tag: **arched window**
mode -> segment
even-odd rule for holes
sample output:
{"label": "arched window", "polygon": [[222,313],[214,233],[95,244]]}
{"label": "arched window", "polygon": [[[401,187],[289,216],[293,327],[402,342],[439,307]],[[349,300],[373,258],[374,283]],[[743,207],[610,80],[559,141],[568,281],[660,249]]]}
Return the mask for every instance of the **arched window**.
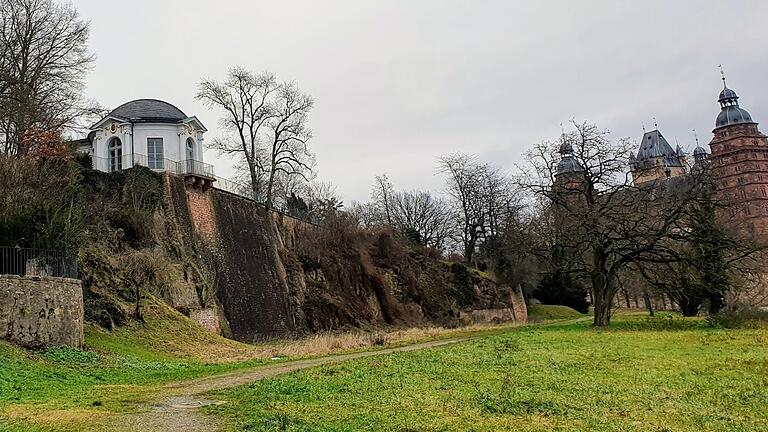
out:
{"label": "arched window", "polygon": [[119,138],[115,137],[110,140],[108,148],[109,167],[109,171],[112,172],[122,170],[122,144]]}
{"label": "arched window", "polygon": [[187,138],[186,143],[186,159],[189,160],[195,160],[195,156],[194,147],[195,143],[193,139],[191,138]]}
{"label": "arched window", "polygon": [[187,173],[196,173],[195,166],[194,140],[191,138],[187,138],[186,143],[185,154],[187,169]]}

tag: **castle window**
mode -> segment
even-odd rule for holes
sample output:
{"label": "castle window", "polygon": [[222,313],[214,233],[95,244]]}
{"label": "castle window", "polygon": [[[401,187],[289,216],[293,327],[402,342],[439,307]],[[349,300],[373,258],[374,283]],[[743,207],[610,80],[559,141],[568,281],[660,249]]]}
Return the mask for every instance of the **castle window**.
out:
{"label": "castle window", "polygon": [[122,144],[119,138],[116,137],[111,139],[108,147],[109,155],[109,171],[112,172],[122,170]]}
{"label": "castle window", "polygon": [[164,169],[164,159],[163,138],[147,138],[148,166],[151,169]]}

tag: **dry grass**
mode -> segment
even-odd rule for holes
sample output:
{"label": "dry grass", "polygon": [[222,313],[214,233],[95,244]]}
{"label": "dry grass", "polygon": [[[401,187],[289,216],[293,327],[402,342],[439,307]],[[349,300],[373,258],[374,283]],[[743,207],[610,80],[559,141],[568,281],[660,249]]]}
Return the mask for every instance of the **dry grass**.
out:
{"label": "dry grass", "polygon": [[64,424],[68,425],[89,423],[107,417],[110,413],[93,409],[71,409],[63,410],[51,409],[47,406],[29,405],[15,405],[2,410],[2,415],[6,420],[19,423],[23,423],[34,424],[38,426],[49,427]]}
{"label": "dry grass", "polygon": [[371,348],[396,346],[411,343],[499,331],[511,327],[512,323],[493,325],[476,325],[453,329],[434,327],[376,330],[359,330],[340,332],[324,332],[289,340],[274,341],[253,345],[230,340],[205,330],[162,302],[149,300],[145,308],[145,324],[136,323],[108,332],[92,326],[87,331],[87,342],[90,347],[100,351],[129,355],[150,360],[163,360],[163,357],[189,360],[211,364],[227,364],[270,359],[274,357],[299,358],[325,355]]}
{"label": "dry grass", "polygon": [[380,346],[393,346],[446,338],[466,336],[482,333],[490,333],[510,328],[515,324],[507,323],[495,325],[475,325],[453,329],[438,327],[427,327],[402,329],[378,330],[369,332],[363,331],[317,333],[308,337],[295,340],[282,342],[268,351],[277,356],[299,357],[316,356]]}

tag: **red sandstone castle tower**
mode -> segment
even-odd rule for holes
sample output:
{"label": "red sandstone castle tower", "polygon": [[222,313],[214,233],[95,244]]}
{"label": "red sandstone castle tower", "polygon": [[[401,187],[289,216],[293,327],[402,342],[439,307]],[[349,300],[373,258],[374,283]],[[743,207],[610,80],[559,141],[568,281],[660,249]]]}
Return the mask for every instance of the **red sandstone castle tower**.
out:
{"label": "red sandstone castle tower", "polygon": [[764,241],[768,240],[768,137],[758,130],[758,125],[747,111],[739,106],[737,94],[727,86],[723,76],[724,89],[720,93],[718,101],[721,106],[721,111],[716,120],[716,126],[713,132],[714,136],[709,145],[711,149],[710,161],[711,171],[717,186],[717,197],[729,205],[721,216],[722,220],[732,220],[741,223],[748,233]]}

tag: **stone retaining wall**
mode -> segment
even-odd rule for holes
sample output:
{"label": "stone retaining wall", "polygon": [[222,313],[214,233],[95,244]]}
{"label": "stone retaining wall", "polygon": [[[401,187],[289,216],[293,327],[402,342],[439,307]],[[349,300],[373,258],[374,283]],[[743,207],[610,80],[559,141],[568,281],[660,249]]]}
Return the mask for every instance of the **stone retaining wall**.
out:
{"label": "stone retaining wall", "polygon": [[84,341],[83,328],[83,298],[81,281],[73,279],[46,277],[27,277],[0,275],[0,339],[5,339],[22,346],[29,347],[56,346],[65,345],[76,347],[82,347]]}

